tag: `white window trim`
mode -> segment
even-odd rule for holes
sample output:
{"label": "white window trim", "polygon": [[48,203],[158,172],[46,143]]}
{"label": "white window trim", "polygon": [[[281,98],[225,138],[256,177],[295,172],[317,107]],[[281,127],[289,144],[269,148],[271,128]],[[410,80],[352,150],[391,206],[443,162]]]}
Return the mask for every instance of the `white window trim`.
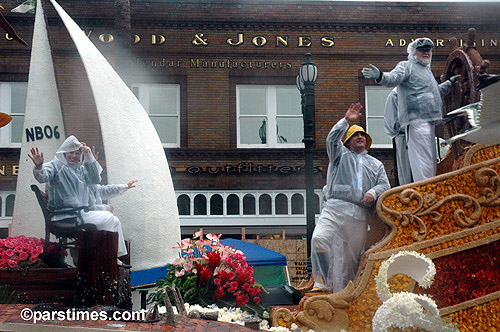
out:
{"label": "white window trim", "polygon": [[[11,113],[11,86],[19,84],[27,85],[27,82],[0,82],[0,112],[2,112],[11,115],[20,115],[25,116],[25,113]],[[13,127],[10,122],[10,124],[0,129],[0,147],[13,148],[20,148],[22,143],[12,143],[11,140],[12,136],[11,132]]]}
{"label": "white window trim", "polygon": [[17,193],[14,191],[0,191],[1,204],[0,223],[0,228],[8,228],[9,226],[12,222],[12,217],[10,216],[5,216],[6,210],[6,200],[8,196]]}
{"label": "white window trim", "polygon": [[[305,190],[286,190],[282,191],[278,190],[249,190],[247,191],[176,191],[176,203],[180,195],[187,195],[190,200],[190,215],[179,215],[181,226],[234,226],[238,227],[253,226],[306,226],[306,194]],[[210,197],[215,194],[220,195],[223,199],[223,215],[210,215]],[[227,197],[232,194],[239,196],[240,206],[239,215],[227,215]],[[207,215],[194,215],[194,198],[200,194],[205,196],[207,203]],[[256,214],[251,215],[243,214],[243,197],[247,194],[252,194],[255,198],[255,204]],[[300,214],[292,214],[291,200],[293,195],[297,193],[303,195],[304,205],[304,213]],[[260,215],[259,206],[259,197],[263,194],[267,194],[271,196],[271,214]],[[275,199],[279,194],[283,194],[287,197],[288,209],[288,214],[276,214],[275,207]],[[322,200],[322,190],[318,188],[315,192],[319,199],[320,205]],[[318,220],[319,214],[316,214],[315,219]]]}
{"label": "white window trim", "polygon": [[283,115],[277,116],[276,95],[276,86],[283,86],[287,87],[290,85],[268,85],[246,84],[238,84],[236,87],[236,98],[237,120],[237,148],[257,148],[261,149],[280,148],[303,148],[305,147],[304,143],[277,143],[277,130],[267,130],[266,144],[245,144],[240,142],[240,87],[261,89],[266,87],[266,114],[258,115],[244,115],[245,118],[260,118],[264,117],[267,121],[267,129],[277,127],[277,117],[284,118],[288,117],[295,118],[298,116],[288,115]]}
{"label": "white window trim", "polygon": [[[374,118],[379,119],[379,118],[384,119],[383,112],[381,116],[377,115],[376,116],[372,115],[369,115],[369,110],[368,95],[367,90],[369,89],[380,90],[384,90],[389,89],[389,91],[393,89],[394,88],[389,88],[384,86],[376,85],[366,85],[365,88],[365,101],[366,109],[365,116],[366,130],[369,134],[371,130],[371,129],[369,125],[369,121],[368,120],[369,118],[374,119]],[[374,142],[371,147],[372,148],[383,148],[387,149],[388,148],[392,149],[393,148],[392,144],[378,144]],[[385,136],[385,131],[384,134]]]}
{"label": "white window trim", "polygon": [[[130,86],[133,88],[137,88],[139,91],[139,100],[148,114],[148,116],[163,117],[175,117],[178,119],[177,124],[177,132],[176,143],[162,143],[163,148],[176,148],[180,147],[180,124],[181,120],[180,113],[180,84],[167,83],[163,84],[159,83],[137,83]],[[170,86],[176,88],[176,94],[177,102],[176,100],[177,108],[177,114],[151,114],[149,111],[149,91],[148,87],[152,87],[153,86]]]}

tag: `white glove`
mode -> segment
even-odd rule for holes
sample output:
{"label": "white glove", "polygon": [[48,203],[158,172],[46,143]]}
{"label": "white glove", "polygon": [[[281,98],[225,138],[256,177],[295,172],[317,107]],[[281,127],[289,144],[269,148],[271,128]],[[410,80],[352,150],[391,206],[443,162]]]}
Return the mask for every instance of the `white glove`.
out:
{"label": "white glove", "polygon": [[370,68],[363,68],[361,72],[362,72],[363,76],[368,79],[379,79],[382,73],[377,67],[371,64],[370,63]]}

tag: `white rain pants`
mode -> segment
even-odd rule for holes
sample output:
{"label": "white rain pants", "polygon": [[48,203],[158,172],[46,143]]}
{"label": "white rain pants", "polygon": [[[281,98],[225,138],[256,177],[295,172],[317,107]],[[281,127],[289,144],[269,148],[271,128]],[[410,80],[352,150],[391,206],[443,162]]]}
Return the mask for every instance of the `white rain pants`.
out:
{"label": "white rain pants", "polygon": [[414,182],[426,179],[436,175],[436,167],[437,159],[435,137],[435,126],[433,122],[425,122],[413,122],[409,124],[407,136],[408,138],[408,155]]}
{"label": "white rain pants", "polygon": [[118,251],[117,256],[119,257],[127,254],[121,223],[117,217],[110,212],[106,211],[92,211],[86,212],[82,211],[82,217],[85,223],[94,224],[98,230],[102,230],[114,232],[118,232]]}
{"label": "white rain pants", "polygon": [[394,137],[396,148],[396,155],[397,171],[398,175],[399,185],[407,184],[412,182],[411,177],[411,170],[410,163],[408,155],[408,149],[406,145],[406,138],[404,134],[401,134]]}
{"label": "white rain pants", "polygon": [[325,205],[321,212],[319,219],[316,224],[312,237],[311,248],[311,256],[312,270],[315,280],[315,287],[330,290],[337,292],[345,288],[349,281],[354,279],[358,266],[360,257],[364,251],[365,243],[367,234],[368,224],[367,220],[356,219]]}

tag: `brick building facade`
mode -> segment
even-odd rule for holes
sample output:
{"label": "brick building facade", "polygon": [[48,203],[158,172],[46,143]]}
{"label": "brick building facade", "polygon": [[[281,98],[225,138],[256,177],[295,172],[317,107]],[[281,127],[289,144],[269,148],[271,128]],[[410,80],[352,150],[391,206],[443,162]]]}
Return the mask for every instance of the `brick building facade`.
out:
{"label": "brick building facade", "polygon": [[[113,65],[145,106],[160,134],[171,169],[184,233],[200,227],[228,234],[239,233],[242,226],[254,234],[276,233],[284,229],[297,236],[305,234],[305,205],[304,154],[301,144],[302,126],[299,94],[295,87],[296,77],[307,52],[318,68],[315,92],[316,110],[314,116],[316,142],[314,156],[316,193],[319,202],[325,181],[328,161],[325,149],[325,138],[332,126],[342,117],[350,103],[360,101],[366,108],[366,116],[360,124],[367,127],[375,143],[370,153],[381,160],[394,184],[392,152],[383,132],[383,95],[389,91],[364,78],[359,71],[370,62],[387,72],[406,57],[406,46],[414,38],[425,36],[435,41],[432,69],[437,80],[443,72],[449,50],[449,38],[456,37],[465,44],[469,27],[477,28],[477,50],[490,62],[489,73],[500,74],[500,3],[415,3],[308,1],[194,1],[130,0],[132,44],[124,48],[119,47],[123,31],[115,27],[114,1],[91,1],[60,0],[60,5],[70,14]],[[89,83],[85,77],[82,63],[63,26],[50,4],[45,4],[51,44],[66,131],[102,151],[102,139]],[[10,108],[24,91],[29,71],[30,49],[9,40],[9,36],[2,35],[0,41],[0,112],[12,113],[22,120],[22,110],[18,113]],[[16,184],[16,168],[19,158],[20,121],[0,130],[0,229],[8,226]],[[9,13],[18,1],[2,1],[5,16],[30,44],[34,15]]]}

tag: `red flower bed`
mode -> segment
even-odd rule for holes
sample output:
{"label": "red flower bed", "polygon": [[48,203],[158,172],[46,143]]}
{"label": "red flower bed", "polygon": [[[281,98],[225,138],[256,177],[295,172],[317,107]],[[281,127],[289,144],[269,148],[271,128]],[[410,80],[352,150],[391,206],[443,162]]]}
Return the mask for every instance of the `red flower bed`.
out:
{"label": "red flower bed", "polygon": [[433,260],[436,268],[436,274],[434,283],[427,290],[416,286],[414,292],[420,294],[426,294],[431,296],[439,308],[451,306],[473,299],[487,295],[500,289],[500,261],[498,255],[500,248],[500,240],[492,243],[450,255],[438,258]]}

